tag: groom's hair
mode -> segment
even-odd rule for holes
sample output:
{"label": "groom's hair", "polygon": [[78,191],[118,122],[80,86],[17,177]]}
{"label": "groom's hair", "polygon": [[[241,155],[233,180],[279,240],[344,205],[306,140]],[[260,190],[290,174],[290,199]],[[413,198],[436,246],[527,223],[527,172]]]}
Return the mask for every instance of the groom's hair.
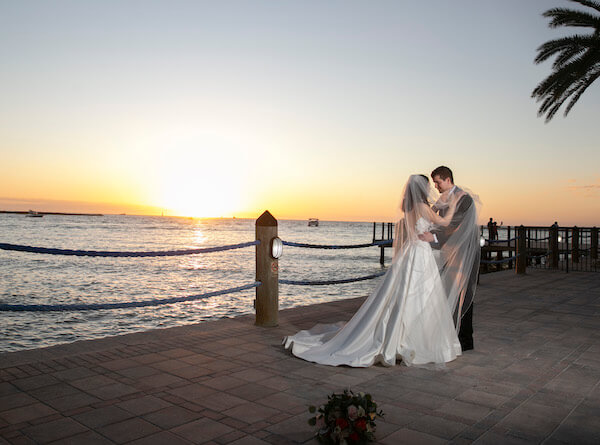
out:
{"label": "groom's hair", "polygon": [[436,176],[438,176],[443,180],[450,178],[450,179],[453,185],[454,184],[453,175],[451,169],[445,166],[440,166],[438,167],[432,171],[431,176],[433,178]]}

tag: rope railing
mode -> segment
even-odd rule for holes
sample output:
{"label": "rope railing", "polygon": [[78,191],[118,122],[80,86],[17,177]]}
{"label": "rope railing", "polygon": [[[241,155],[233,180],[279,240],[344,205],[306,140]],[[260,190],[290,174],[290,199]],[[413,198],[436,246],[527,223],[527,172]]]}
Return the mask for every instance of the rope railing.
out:
{"label": "rope railing", "polygon": [[348,283],[368,280],[380,277],[384,275],[387,271],[382,271],[375,274],[354,278],[335,280],[306,281],[299,281],[291,280],[279,279],[279,284],[293,285],[304,286],[327,285],[331,285]]}
{"label": "rope railing", "polygon": [[510,242],[515,241],[519,239],[519,237],[514,237],[512,238],[503,240],[499,240],[485,239],[485,241],[489,243],[489,244],[505,242]]}
{"label": "rope railing", "polygon": [[528,237],[528,241],[532,241],[536,242],[549,240],[550,238],[550,236],[542,238],[536,238]]}
{"label": "rope railing", "polygon": [[217,252],[243,248],[258,245],[260,241],[256,240],[255,241],[223,246],[193,249],[166,251],[128,251],[121,252],[115,251],[100,251],[80,250],[64,249],[48,248],[19,245],[4,243],[0,243],[0,249],[3,250],[24,252],[57,255],[84,256],[95,257],[154,257],[177,256]]}
{"label": "rope railing", "polygon": [[203,294],[169,298],[129,302],[113,303],[75,304],[39,305],[22,305],[0,304],[0,311],[5,312],[47,312],[70,311],[84,311],[108,309],[117,309],[130,308],[149,307],[191,301],[199,300],[230,293],[239,292],[257,287],[262,284],[259,281],[241,286],[205,293]]}
{"label": "rope railing", "polygon": [[[369,275],[331,280],[296,280],[278,279],[277,274],[278,267],[276,261],[281,253],[281,244],[290,247],[337,250],[342,249],[353,249],[373,247],[380,247],[382,258],[384,248],[394,243],[392,239],[380,240],[359,244],[317,244],[281,241],[278,254],[274,253],[273,245],[268,249],[268,242],[272,243],[278,232],[271,232],[273,226],[268,218],[275,219],[266,211],[257,221],[257,237],[255,241],[222,246],[166,251],[107,251],[62,249],[38,247],[5,243],[0,243],[0,250],[56,255],[99,257],[166,257],[212,253],[257,246],[257,266],[259,262],[258,257],[269,259],[260,261],[267,273],[260,278],[257,270],[257,281],[239,286],[195,295],[167,298],[157,298],[148,300],[107,303],[73,304],[0,304],[0,312],[38,312],[85,311],[149,307],[194,301],[257,288],[257,299],[272,298],[273,289],[277,297],[277,286],[272,284],[303,286],[316,286],[346,284],[374,279],[383,276],[388,270],[383,270]],[[536,260],[549,256],[550,252],[535,256],[527,256],[527,249],[508,258],[493,260],[480,259],[481,264],[502,264],[525,258]],[[516,250],[523,249],[521,245],[525,236],[524,232],[520,232],[521,237],[517,236],[507,239],[483,239],[490,245],[500,243],[509,243],[509,248],[512,252],[511,242],[520,240],[519,246],[515,246]],[[527,237],[530,242],[551,240],[549,236],[542,238]],[[257,324],[261,325],[267,318],[263,315],[259,324],[258,318],[259,305],[257,305]],[[567,240],[573,236],[565,233],[563,240]],[[558,253],[567,254],[572,252],[559,249]],[[258,224],[264,217],[265,225]],[[578,250],[584,252],[591,249],[587,248]],[[506,247],[499,247],[495,249],[506,249]],[[271,320],[266,325],[273,325]],[[262,233],[259,237],[259,226]]]}
{"label": "rope railing", "polygon": [[517,259],[519,255],[516,255],[511,257],[500,260],[480,260],[480,263],[485,264],[500,264],[509,262],[513,261]]}
{"label": "rope railing", "polygon": [[377,241],[369,243],[349,245],[327,245],[315,244],[301,243],[286,241],[282,241],[285,246],[305,248],[320,249],[351,249],[371,247],[375,246],[379,246],[389,244],[389,241]]}

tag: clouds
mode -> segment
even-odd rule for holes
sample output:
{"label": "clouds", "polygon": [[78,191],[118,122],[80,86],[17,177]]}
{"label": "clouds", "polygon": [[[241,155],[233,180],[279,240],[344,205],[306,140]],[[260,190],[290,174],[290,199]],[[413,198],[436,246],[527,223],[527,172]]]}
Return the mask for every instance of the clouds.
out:
{"label": "clouds", "polygon": [[587,197],[591,198],[600,196],[600,177],[593,183],[582,184],[578,185],[576,179],[570,179],[569,181],[570,185],[566,188],[570,191],[581,196]]}

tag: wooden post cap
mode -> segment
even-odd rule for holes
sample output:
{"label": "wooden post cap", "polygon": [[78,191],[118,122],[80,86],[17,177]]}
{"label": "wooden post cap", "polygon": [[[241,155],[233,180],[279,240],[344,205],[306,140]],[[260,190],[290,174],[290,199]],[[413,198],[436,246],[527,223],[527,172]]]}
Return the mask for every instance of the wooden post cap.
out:
{"label": "wooden post cap", "polygon": [[277,220],[273,217],[271,213],[267,210],[256,220],[256,226],[267,227],[278,226]]}

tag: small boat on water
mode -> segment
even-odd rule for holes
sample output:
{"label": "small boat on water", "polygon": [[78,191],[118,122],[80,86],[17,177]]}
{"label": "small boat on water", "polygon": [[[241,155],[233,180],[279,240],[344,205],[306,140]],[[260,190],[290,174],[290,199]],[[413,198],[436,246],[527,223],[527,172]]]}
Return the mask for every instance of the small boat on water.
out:
{"label": "small boat on water", "polygon": [[308,221],[308,226],[311,227],[318,227],[319,225],[319,220],[316,218],[309,218]]}
{"label": "small boat on water", "polygon": [[28,217],[43,217],[43,214],[40,213],[36,211],[31,210],[30,209],[26,215]]}

